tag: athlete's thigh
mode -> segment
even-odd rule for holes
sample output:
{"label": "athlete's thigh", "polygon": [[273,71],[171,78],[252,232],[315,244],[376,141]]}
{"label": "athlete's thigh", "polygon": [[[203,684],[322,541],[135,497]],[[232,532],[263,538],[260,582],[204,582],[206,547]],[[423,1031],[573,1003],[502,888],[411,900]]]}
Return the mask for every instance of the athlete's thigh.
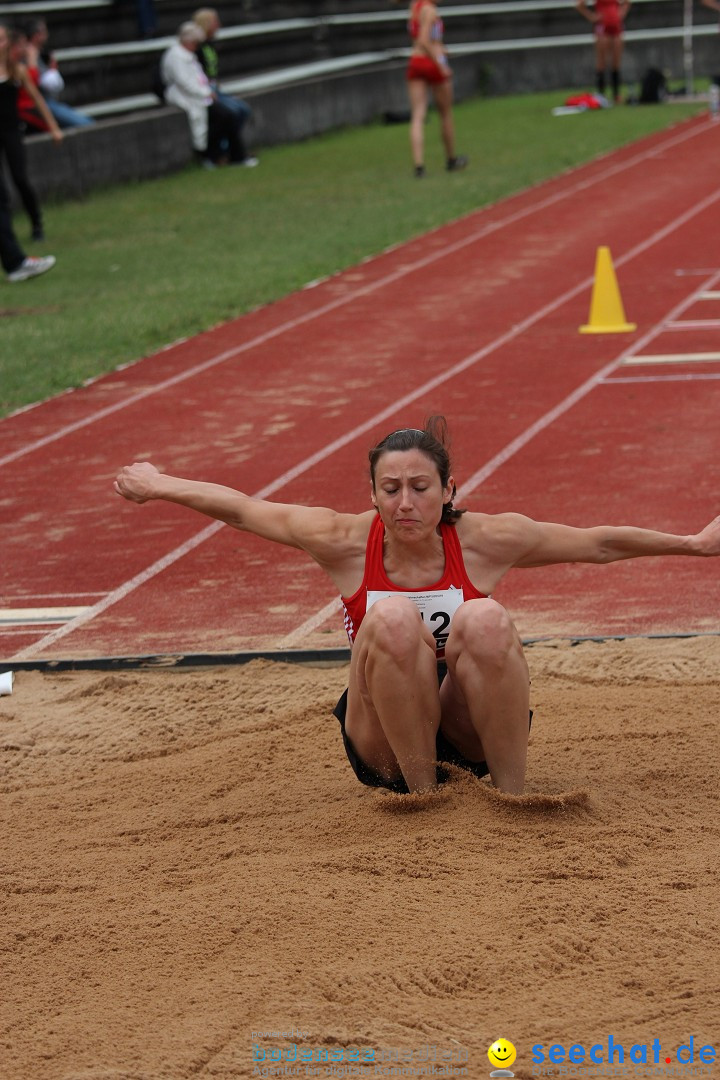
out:
{"label": "athlete's thigh", "polygon": [[599,32],[595,40],[596,60],[598,68],[604,68],[607,62],[609,53],[610,40],[603,32]]}
{"label": "athlete's thigh", "polygon": [[436,106],[441,113],[448,111],[451,107],[453,102],[453,85],[451,77],[432,85],[432,92]]}
{"label": "athlete's thigh", "polygon": [[[381,615],[381,605],[388,604],[384,599],[368,611],[356,635],[352,650],[348,682],[346,729],[362,756],[371,764],[376,755],[386,758],[389,751],[389,745],[376,710],[366,675],[367,666],[376,658],[376,651],[382,647],[375,631],[374,623]],[[430,631],[422,620],[413,602],[403,598],[399,601],[402,606],[402,618],[416,635],[418,649],[435,651],[435,641]],[[393,667],[391,663],[386,667],[385,678],[393,678]],[[394,606],[398,601],[391,600]]]}

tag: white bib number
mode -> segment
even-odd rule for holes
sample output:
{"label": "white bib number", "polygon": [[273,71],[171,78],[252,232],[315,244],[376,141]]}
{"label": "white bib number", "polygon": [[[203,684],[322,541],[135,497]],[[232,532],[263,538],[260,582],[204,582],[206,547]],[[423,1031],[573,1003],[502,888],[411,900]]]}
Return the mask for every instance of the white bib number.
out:
{"label": "white bib number", "polygon": [[448,638],[451,622],[454,614],[464,601],[463,589],[452,588],[445,590],[429,592],[375,591],[367,590],[366,611],[379,600],[395,596],[403,596],[413,601],[418,609],[421,617],[431,631],[435,639],[437,652],[443,652]]}

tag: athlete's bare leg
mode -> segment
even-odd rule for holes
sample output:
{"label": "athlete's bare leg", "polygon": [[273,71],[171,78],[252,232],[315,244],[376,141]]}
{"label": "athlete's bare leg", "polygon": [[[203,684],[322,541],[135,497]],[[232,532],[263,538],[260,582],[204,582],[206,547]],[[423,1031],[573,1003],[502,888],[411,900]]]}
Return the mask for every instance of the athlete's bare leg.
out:
{"label": "athlete's bare leg", "polygon": [[612,66],[611,76],[614,100],[616,104],[620,102],[620,69],[623,47],[622,37],[619,35],[611,39],[610,53]]}
{"label": "athlete's bare leg", "polygon": [[354,642],[350,669],[346,733],[361,759],[388,780],[403,776],[411,793],[436,787],[436,735],[440,721],[440,710],[435,643],[431,633],[425,626],[414,603],[406,597],[398,596],[377,601],[367,612]]}
{"label": "athlete's bare leg", "polygon": [[447,160],[452,160],[455,156],[455,143],[454,124],[452,111],[453,97],[453,90],[452,79],[448,78],[441,83],[432,84],[433,94],[436,107],[440,116],[441,134]]}
{"label": "athlete's bare leg", "polygon": [[454,615],[446,650],[448,673],[440,692],[442,715],[441,728],[446,737],[470,760],[486,760],[493,783],[501,791],[518,794],[523,792],[527,756],[529,701],[529,674],[520,639],[513,624],[504,608],[489,598],[466,601]]}
{"label": "athlete's bare leg", "polygon": [[595,37],[595,54],[596,82],[597,88],[600,93],[604,94],[606,90],[606,71],[610,55],[611,45],[611,39],[604,34]]}
{"label": "athlete's bare leg", "polygon": [[407,82],[411,109],[410,138],[413,162],[416,168],[424,166],[424,128],[427,112],[428,103],[427,96],[427,85],[424,80],[412,79]]}

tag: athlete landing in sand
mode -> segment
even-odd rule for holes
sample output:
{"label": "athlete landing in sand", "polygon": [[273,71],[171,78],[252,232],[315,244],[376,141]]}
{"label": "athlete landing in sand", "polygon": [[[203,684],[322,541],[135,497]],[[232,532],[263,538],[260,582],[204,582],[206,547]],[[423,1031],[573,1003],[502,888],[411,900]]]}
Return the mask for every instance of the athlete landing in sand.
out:
{"label": "athlete landing in sand", "polygon": [[394,430],[370,451],[371,509],[361,514],[339,513],[327,508],[274,503],[253,498],[226,487],[164,475],[147,461],[123,468],[114,484],[118,494],[137,503],[158,499],[180,504],[266,539],[303,550],[322,567],[342,594],[347,628],[352,646],[348,691],[337,707],[349,760],[361,782],[400,792],[428,790],[445,778],[438,761],[453,762],[480,775],[489,772],[494,786],[510,794],[523,792],[528,740],[529,676],[520,638],[506,610],[489,596],[508,569],[568,562],[605,563],[630,558],[665,555],[716,556],[720,554],[720,516],[695,535],[680,536],[630,526],[581,528],[535,521],[515,512],[491,515],[454,509],[455,488],[447,446],[447,429],[443,417],[432,417],[423,429]]}

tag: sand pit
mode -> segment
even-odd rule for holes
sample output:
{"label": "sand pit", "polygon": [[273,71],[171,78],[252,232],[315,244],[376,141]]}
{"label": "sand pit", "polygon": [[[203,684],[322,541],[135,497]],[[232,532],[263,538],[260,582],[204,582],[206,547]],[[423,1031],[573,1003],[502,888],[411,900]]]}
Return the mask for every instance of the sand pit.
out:
{"label": "sand pit", "polygon": [[[614,1043],[662,1046],[662,1063],[684,1044],[719,1046],[720,979],[718,861],[720,637],[683,640],[534,645],[529,651],[535,710],[526,798],[505,798],[466,773],[426,799],[376,794],[358,785],[344,757],[332,706],[344,685],[345,669],[255,663],[245,667],[122,673],[18,674],[13,696],[0,698],[1,798],[3,820],[0,1075],[4,1080],[168,1080],[243,1077],[272,1072],[271,1047],[313,1056],[312,1075],[342,1075],[354,1046],[374,1051],[369,1075],[425,1075],[431,1062],[436,1075],[488,1076],[487,1047],[501,1034],[517,1046],[516,1077],[533,1077],[532,1046]],[[308,1075],[296,1061],[278,1075]],[[265,1051],[265,1062],[254,1065],[253,1046]]]}

